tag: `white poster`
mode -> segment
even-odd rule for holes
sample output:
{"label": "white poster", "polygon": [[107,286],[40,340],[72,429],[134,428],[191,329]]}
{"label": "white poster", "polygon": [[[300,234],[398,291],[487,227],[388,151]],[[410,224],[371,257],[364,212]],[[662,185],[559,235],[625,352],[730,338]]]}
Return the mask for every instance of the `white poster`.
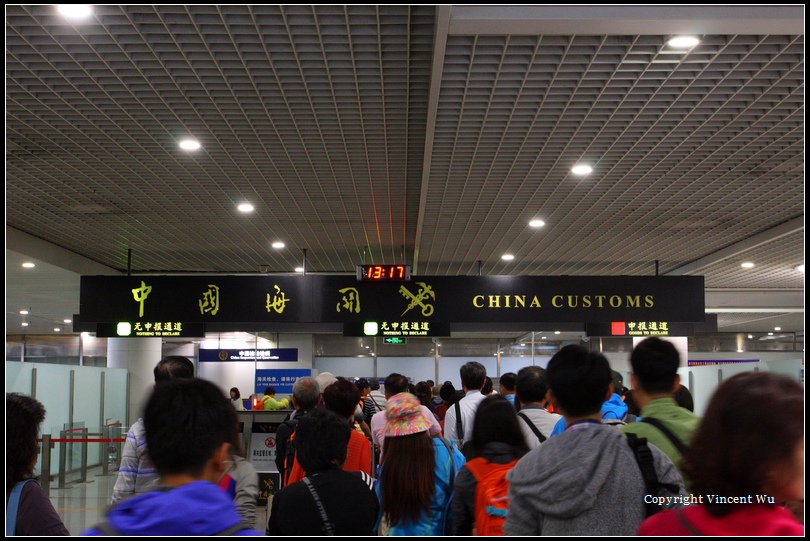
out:
{"label": "white poster", "polygon": [[257,472],[279,472],[275,463],[276,453],[276,432],[272,433],[253,433],[251,437],[249,460],[255,468]]}

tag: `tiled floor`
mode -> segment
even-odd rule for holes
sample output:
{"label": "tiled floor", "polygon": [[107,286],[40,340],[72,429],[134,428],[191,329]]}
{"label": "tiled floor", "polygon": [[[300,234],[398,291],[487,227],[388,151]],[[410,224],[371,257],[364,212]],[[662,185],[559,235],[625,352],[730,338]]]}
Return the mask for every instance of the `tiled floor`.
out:
{"label": "tiled floor", "polygon": [[[87,482],[70,485],[67,489],[55,489],[56,481],[52,483],[49,497],[71,535],[78,535],[102,521],[109,505],[114,485],[117,477],[117,472],[103,477],[100,468],[93,468],[88,471]],[[266,509],[260,505],[257,509],[257,529],[263,532],[266,524]]]}
{"label": "tiled floor", "polygon": [[71,535],[79,535],[86,530],[102,521],[105,512],[109,505],[117,474],[113,473],[102,477],[100,468],[93,468],[88,471],[87,482],[70,485],[63,489],[57,489],[55,480],[51,483],[50,498],[55,508],[62,518],[64,523]]}

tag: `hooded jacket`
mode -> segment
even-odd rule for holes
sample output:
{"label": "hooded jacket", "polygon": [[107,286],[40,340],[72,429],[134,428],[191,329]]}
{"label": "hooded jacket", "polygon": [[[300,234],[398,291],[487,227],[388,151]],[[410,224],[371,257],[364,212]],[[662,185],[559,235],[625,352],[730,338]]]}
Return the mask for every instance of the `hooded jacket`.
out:
{"label": "hooded jacket", "polygon": [[[510,473],[510,510],[505,526],[505,535],[634,535],[645,516],[644,496],[647,492],[638,464],[624,434],[614,427],[593,423],[571,426],[564,433],[548,441],[525,456]],[[660,450],[650,445],[659,482],[677,485],[681,494],[685,494],[682,478],[669,459]]]}
{"label": "hooded jacket", "polygon": [[681,510],[661,512],[647,519],[638,531],[638,535],[650,536],[667,535],[685,536],[690,535],[717,536],[804,536],[804,527],[789,510],[775,505],[751,504],[742,506],[728,515],[721,517],[712,516],[703,505],[691,506]]}
{"label": "hooded jacket", "polygon": [[[171,490],[150,492],[131,498],[110,509],[107,515],[107,522],[122,535],[157,536],[205,536],[218,534],[236,525],[242,521],[230,497],[215,484],[205,481],[196,481]],[[263,535],[256,530],[244,529],[233,535]],[[97,526],[87,531],[82,535],[105,535]]]}
{"label": "hooded jacket", "polygon": [[602,406],[601,413],[602,419],[606,421],[623,421],[629,409],[629,408],[617,393],[613,393],[608,401],[604,402]]}

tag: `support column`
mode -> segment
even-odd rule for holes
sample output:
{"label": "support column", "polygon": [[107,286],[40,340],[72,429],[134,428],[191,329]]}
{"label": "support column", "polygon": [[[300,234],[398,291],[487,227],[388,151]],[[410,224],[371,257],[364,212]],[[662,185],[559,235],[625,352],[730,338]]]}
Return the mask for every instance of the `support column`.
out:
{"label": "support column", "polygon": [[107,338],[107,367],[128,369],[129,377],[128,425],[132,423],[142,416],[143,408],[154,384],[154,368],[161,359],[162,343],[162,338]]}

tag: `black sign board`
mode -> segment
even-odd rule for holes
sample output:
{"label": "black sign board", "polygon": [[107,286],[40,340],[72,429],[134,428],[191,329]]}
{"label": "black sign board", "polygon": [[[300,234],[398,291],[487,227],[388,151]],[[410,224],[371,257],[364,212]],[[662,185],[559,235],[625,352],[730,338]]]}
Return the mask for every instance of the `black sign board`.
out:
{"label": "black sign board", "polygon": [[205,337],[204,325],[198,323],[192,324],[175,321],[155,321],[151,319],[143,321],[124,321],[113,323],[97,323],[96,328],[96,337],[132,338],[155,337]]}
{"label": "black sign board", "polygon": [[86,276],[81,279],[80,316],[82,323],[156,321],[178,321],[207,324],[256,323],[264,324],[339,323],[374,321],[435,321],[449,323],[502,323],[652,321],[683,322],[702,321],[704,317],[704,277],[606,276],[540,276],[412,277],[410,282],[358,282],[353,275],[267,276],[138,276],[130,277]]}
{"label": "black sign board", "polygon": [[442,322],[435,322],[419,321],[413,322],[396,320],[398,321],[378,321],[356,322],[344,323],[344,336],[360,337],[365,336],[394,337],[419,337],[450,336],[450,325]]}
{"label": "black sign board", "polygon": [[640,321],[615,321],[607,323],[586,323],[586,335],[596,337],[607,337],[611,336],[622,337],[676,336],[683,337],[693,336],[697,333],[717,332],[717,314],[705,314],[705,321],[695,322]]}

